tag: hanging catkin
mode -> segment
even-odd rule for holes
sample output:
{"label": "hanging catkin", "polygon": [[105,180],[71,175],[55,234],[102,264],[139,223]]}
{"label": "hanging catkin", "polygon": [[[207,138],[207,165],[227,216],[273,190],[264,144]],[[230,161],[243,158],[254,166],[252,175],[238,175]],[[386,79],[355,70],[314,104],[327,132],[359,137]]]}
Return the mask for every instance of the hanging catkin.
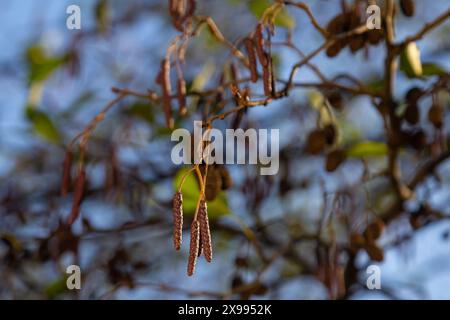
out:
{"label": "hanging catkin", "polygon": [[71,173],[72,155],[72,151],[68,150],[65,155],[65,157],[63,163],[63,173],[61,189],[61,195],[64,196],[68,193],[71,183]]}
{"label": "hanging catkin", "polygon": [[211,262],[212,260],[212,247],[210,230],[207,210],[207,206],[206,202],[203,198],[200,202],[200,204],[198,214],[198,219],[200,223],[200,228],[202,245],[203,251],[206,261]]}
{"label": "hanging catkin", "polygon": [[74,192],[74,196],[72,205],[72,209],[69,217],[68,224],[70,225],[75,221],[79,214],[79,211],[83,196],[84,192],[85,179],[86,177],[84,169],[81,169],[76,180]]}
{"label": "hanging catkin", "polygon": [[248,54],[249,64],[251,75],[251,81],[253,82],[257,82],[258,78],[257,68],[257,64],[255,51],[253,39],[251,38],[246,38],[244,41],[245,46]]}
{"label": "hanging catkin", "polygon": [[182,193],[178,191],[175,195],[173,201],[173,221],[174,225],[173,234],[173,240],[174,246],[176,250],[180,250],[182,242],[182,238],[183,218],[183,210],[182,205],[183,201],[182,197]]}
{"label": "hanging catkin", "polygon": [[194,220],[191,225],[190,246],[188,262],[187,271],[188,276],[192,276],[195,270],[195,268],[197,260],[199,248],[200,242],[199,244],[200,232],[200,226],[198,221]]}

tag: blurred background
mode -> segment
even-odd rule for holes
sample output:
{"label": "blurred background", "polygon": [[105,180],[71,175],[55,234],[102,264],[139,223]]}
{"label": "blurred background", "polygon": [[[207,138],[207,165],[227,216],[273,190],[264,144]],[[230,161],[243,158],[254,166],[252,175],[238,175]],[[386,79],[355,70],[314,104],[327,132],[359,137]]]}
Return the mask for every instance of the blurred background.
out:
{"label": "blurred background", "polygon": [[[179,32],[172,26],[167,1],[2,0],[0,17],[0,299],[206,299],[215,298],[302,299],[450,299],[450,229],[448,204],[450,200],[450,162],[444,162],[417,187],[415,196],[405,204],[404,212],[388,223],[378,241],[384,257],[373,261],[364,250],[353,251],[349,243],[349,233],[362,233],[368,220],[379,219],[394,196],[388,178],[381,173],[386,167],[386,140],[383,122],[370,97],[339,91],[340,108],[334,108],[334,122],[339,132],[339,145],[348,152],[347,160],[331,173],[325,168],[326,154],[312,155],[305,151],[309,132],[316,128],[322,98],[328,93],[313,85],[321,80],[314,68],[330,79],[343,74],[342,85],[355,85],[348,79],[355,78],[374,91],[382,85],[385,53],[384,43],[353,53],[345,49],[332,59],[323,52],[299,69],[295,79],[302,83],[285,98],[268,105],[247,110],[238,124],[243,128],[280,128],[280,172],[274,176],[261,176],[255,165],[226,165],[234,184],[209,205],[215,259],[210,264],[200,257],[194,277],[186,276],[188,247],[187,239],[179,253],[172,246],[172,197],[183,168],[172,164],[170,157],[172,145],[161,105],[131,95],[110,110],[91,136],[86,155],[87,186],[79,217],[71,227],[65,226],[72,204],[72,192],[62,198],[60,191],[63,158],[68,144],[115,95],[110,87],[128,88],[137,92],[160,91],[155,81],[168,44]],[[287,79],[293,65],[322,44],[324,39],[311,25],[305,12],[287,6],[278,17],[272,50],[278,79]],[[189,92],[207,90],[216,87],[230,52],[204,28],[189,44],[183,69]],[[400,70],[396,79],[395,98],[402,102],[407,91],[413,86],[427,88],[450,71],[450,21],[446,21],[417,43],[427,75],[416,78]],[[271,2],[267,0],[198,0],[196,15],[211,16],[226,38],[235,43],[253,31],[261,13]],[[406,18],[398,9],[396,15],[396,37],[399,41],[417,32],[424,24],[450,8],[449,0],[416,0],[415,16]],[[324,26],[342,10],[341,0],[306,1],[320,25]],[[404,176],[409,178],[430,154],[424,149],[405,148],[400,157]],[[175,118],[176,126],[192,130],[193,121],[202,119],[205,101],[192,96],[188,101],[188,116]],[[66,288],[66,266],[78,264],[82,272],[82,289],[71,291]],[[435,134],[425,115],[432,102],[428,97],[421,100],[419,125],[430,144]],[[366,267],[372,263],[380,267],[382,290],[368,290]],[[71,3],[81,7],[81,30],[68,30],[66,9]],[[436,213],[419,226],[411,225],[411,216],[424,208]],[[215,124],[221,129],[231,127],[236,118],[232,116]],[[192,218],[192,210],[185,209],[185,239],[189,238],[188,225]],[[442,90],[438,97],[446,109],[449,105],[449,93]],[[298,49],[281,45],[289,37]],[[336,293],[346,275],[345,292]],[[188,188],[196,188],[195,178],[188,180]],[[251,91],[261,95],[261,86],[255,86]],[[359,1],[363,13],[368,1]],[[186,206],[196,200],[185,196]],[[233,108],[232,100],[222,108]]]}

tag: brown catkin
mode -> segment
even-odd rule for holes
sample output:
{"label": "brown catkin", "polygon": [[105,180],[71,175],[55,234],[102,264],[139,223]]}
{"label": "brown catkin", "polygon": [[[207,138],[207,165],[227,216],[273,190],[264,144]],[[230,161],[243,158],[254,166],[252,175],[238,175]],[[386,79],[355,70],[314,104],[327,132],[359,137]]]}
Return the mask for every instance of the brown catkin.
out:
{"label": "brown catkin", "polygon": [[175,193],[173,200],[173,224],[174,222],[173,231],[173,240],[174,246],[176,250],[180,250],[182,242],[182,238],[183,218],[183,211],[182,204],[183,202],[182,193],[179,191]]}
{"label": "brown catkin", "polygon": [[180,115],[185,115],[187,111],[186,106],[186,85],[185,80],[181,78],[182,79],[178,79],[177,84],[177,96],[179,107],[179,111]]}
{"label": "brown catkin", "polygon": [[[263,66],[263,78],[264,90],[264,94],[267,96],[272,96],[272,89],[273,91],[272,84],[273,84],[272,77],[271,63],[270,62],[266,64],[268,65]],[[266,58],[268,61],[270,58],[271,57],[267,57],[267,55],[265,52]]]}
{"label": "brown catkin", "polygon": [[75,183],[74,196],[72,205],[72,209],[68,220],[68,225],[71,225],[77,218],[79,214],[79,211],[82,200],[84,194],[84,190],[85,180],[86,176],[83,168],[79,173]]}
{"label": "brown catkin", "polygon": [[200,223],[201,240],[202,242],[203,251],[206,261],[211,262],[212,260],[212,247],[210,230],[207,209],[207,204],[206,202],[203,198],[200,202],[200,204],[198,214],[198,219]]}
{"label": "brown catkin", "polygon": [[188,276],[192,276],[195,270],[198,254],[200,242],[200,226],[198,221],[194,220],[191,225],[190,247],[189,254],[188,262],[187,271]]}
{"label": "brown catkin", "polygon": [[63,163],[63,172],[61,190],[61,195],[64,196],[68,193],[71,183],[71,168],[72,160],[73,156],[71,151],[69,150],[65,153],[65,157]]}
{"label": "brown catkin", "polygon": [[255,51],[253,39],[251,38],[246,38],[244,41],[245,46],[248,54],[249,64],[251,75],[251,81],[253,82],[257,82],[258,78],[257,68],[257,64]]}
{"label": "brown catkin", "polygon": [[263,67],[266,67],[268,63],[267,57],[264,48],[263,27],[261,23],[259,23],[256,28],[254,35],[254,41],[257,55],[260,62]]}
{"label": "brown catkin", "polygon": [[161,84],[163,93],[162,97],[166,122],[167,127],[173,128],[173,121],[171,107],[171,97],[172,91],[170,77],[170,60],[166,58],[162,60],[161,67]]}

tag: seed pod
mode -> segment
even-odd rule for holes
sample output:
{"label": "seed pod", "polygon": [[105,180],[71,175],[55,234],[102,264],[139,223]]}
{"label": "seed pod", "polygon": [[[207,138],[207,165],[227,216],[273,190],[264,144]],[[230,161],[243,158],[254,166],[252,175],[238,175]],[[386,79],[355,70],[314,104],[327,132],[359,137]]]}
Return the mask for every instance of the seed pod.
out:
{"label": "seed pod", "polygon": [[337,149],[332,151],[327,155],[326,162],[326,170],[330,172],[332,172],[336,170],[340,165],[340,164],[344,162],[346,158],[346,154],[344,150],[340,149]]}
{"label": "seed pod", "polygon": [[368,243],[372,243],[380,237],[385,227],[384,223],[381,219],[377,219],[369,225],[366,229],[364,233],[364,235]]}
{"label": "seed pod", "polygon": [[84,169],[81,169],[76,180],[75,184],[74,195],[71,212],[68,221],[68,225],[72,225],[73,223],[77,218],[79,214],[79,211],[82,200],[84,193],[85,178],[85,173]]}
{"label": "seed pod", "polygon": [[222,178],[220,172],[214,167],[216,166],[209,166],[206,180],[205,191],[205,196],[207,201],[212,201],[216,198],[220,191],[222,187]]}
{"label": "seed pod", "polygon": [[198,214],[198,219],[200,223],[200,229],[202,245],[204,255],[207,262],[211,262],[212,260],[212,247],[210,230],[207,210],[207,206],[206,202],[203,198],[200,202],[200,204]]}
{"label": "seed pod", "polygon": [[333,18],[328,24],[326,28],[326,29],[330,35],[336,35],[345,31],[346,19],[344,14],[339,14]]}
{"label": "seed pod", "polygon": [[268,63],[267,57],[264,48],[263,27],[262,23],[258,23],[254,35],[254,41],[257,55],[261,65],[264,67],[266,67]]}
{"label": "seed pod", "polygon": [[343,103],[343,98],[339,91],[332,91],[326,94],[326,98],[329,102],[332,107],[337,110],[342,110],[344,106]]}
{"label": "seed pod", "polygon": [[245,46],[248,54],[250,71],[251,73],[251,81],[253,82],[257,82],[258,78],[257,68],[257,64],[255,51],[253,39],[251,38],[246,38],[244,41]]}
{"label": "seed pod", "polygon": [[188,261],[187,272],[188,276],[192,276],[194,273],[197,260],[200,242],[200,226],[198,221],[194,220],[191,225],[190,244],[189,256]]}
{"label": "seed pod", "polygon": [[417,129],[410,133],[408,142],[414,149],[419,151],[423,149],[427,144],[427,138],[425,132],[421,129]]}
{"label": "seed pod", "polygon": [[409,89],[405,96],[406,101],[409,103],[417,103],[417,102],[421,97],[423,95],[423,91],[419,88],[417,87],[412,87],[414,88]]}
{"label": "seed pod", "polygon": [[73,156],[71,151],[67,149],[63,163],[63,172],[61,190],[61,195],[64,196],[68,193],[71,183],[71,168],[72,160]]}
{"label": "seed pod", "polygon": [[372,29],[374,30],[369,30],[367,33],[367,39],[370,44],[375,45],[381,42],[383,38],[384,35],[382,29]]}
{"label": "seed pod", "polygon": [[341,50],[345,47],[346,44],[343,39],[337,41],[327,48],[326,53],[327,56],[331,58],[337,56]]}
{"label": "seed pod", "polygon": [[434,103],[430,108],[428,112],[428,118],[435,128],[439,129],[442,127],[444,118],[444,111],[441,105],[437,103]]}
{"label": "seed pod", "polygon": [[175,193],[173,200],[173,224],[174,222],[173,231],[173,240],[174,246],[176,250],[180,250],[182,242],[182,238],[183,218],[183,209],[182,205],[183,201],[182,193],[178,191],[178,192]]}
{"label": "seed pod", "polygon": [[325,140],[327,145],[332,145],[336,142],[337,136],[337,131],[335,125],[330,123],[331,124],[327,124],[323,129],[323,130],[325,134]]}
{"label": "seed pod", "polygon": [[354,249],[359,249],[365,246],[366,242],[365,239],[361,234],[357,233],[352,233],[350,236],[350,246]]}
{"label": "seed pod", "polygon": [[228,190],[232,185],[232,180],[230,175],[226,167],[222,165],[221,165],[218,167],[222,180],[221,186],[222,190]]}
{"label": "seed pod", "polygon": [[323,151],[324,148],[326,143],[326,139],[324,131],[319,129],[316,129],[309,134],[306,145],[306,150],[311,154],[318,154]]}
{"label": "seed pod", "polygon": [[179,114],[181,115],[185,115],[187,111],[186,106],[186,85],[185,80],[181,78],[177,80],[177,96],[179,108]]}
{"label": "seed pod", "polygon": [[376,245],[374,244],[368,244],[365,249],[371,259],[375,261],[380,262],[384,260],[384,253],[382,249]]}
{"label": "seed pod", "polygon": [[414,15],[415,9],[415,5],[413,0],[400,0],[400,4],[401,10],[404,15],[408,17],[412,17]]}
{"label": "seed pod", "polygon": [[407,122],[412,125],[414,125],[418,123],[420,118],[419,107],[418,109],[417,103],[409,103],[407,107],[405,112],[404,117]]}
{"label": "seed pod", "polygon": [[351,37],[349,42],[351,52],[354,53],[361,49],[365,46],[366,40],[366,39],[365,35],[361,34],[360,35],[356,35]]}

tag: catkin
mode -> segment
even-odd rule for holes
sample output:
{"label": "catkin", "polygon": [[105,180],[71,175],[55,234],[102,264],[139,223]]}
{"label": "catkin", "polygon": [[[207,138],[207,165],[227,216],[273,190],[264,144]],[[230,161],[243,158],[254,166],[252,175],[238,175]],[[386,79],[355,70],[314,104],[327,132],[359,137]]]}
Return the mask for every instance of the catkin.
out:
{"label": "catkin", "polygon": [[71,184],[71,172],[72,156],[72,152],[68,150],[65,155],[65,157],[63,163],[63,172],[61,190],[61,195],[64,196],[67,194]]}
{"label": "catkin", "polygon": [[251,75],[251,80],[252,82],[256,82],[258,80],[257,65],[256,57],[253,39],[247,37],[244,41],[245,46],[248,54],[249,64]]}
{"label": "catkin", "polygon": [[188,262],[187,271],[188,276],[192,276],[195,270],[198,254],[200,242],[200,226],[198,221],[194,220],[191,225],[190,246]]}
{"label": "catkin", "polygon": [[[272,66],[270,62],[266,64],[268,65],[263,66],[263,76],[264,90],[264,94],[267,96],[272,96],[273,87],[271,86],[273,85],[272,72],[271,68]],[[265,56],[268,61],[272,58],[268,57],[267,58],[267,53],[264,53]]]}
{"label": "catkin", "polygon": [[75,221],[79,214],[79,211],[83,196],[84,192],[85,179],[86,177],[84,169],[81,169],[81,170],[78,176],[75,184],[74,195],[72,206],[72,209],[68,220],[68,224],[70,225]]}
{"label": "catkin", "polygon": [[173,201],[173,221],[174,225],[173,234],[173,240],[174,246],[176,250],[180,250],[182,242],[182,238],[183,218],[183,210],[182,205],[183,201],[181,192],[176,192]]}
{"label": "catkin", "polygon": [[187,111],[186,106],[186,84],[184,79],[180,78],[177,82],[177,96],[179,107],[179,114],[181,115],[185,115]]}
{"label": "catkin", "polygon": [[207,206],[206,202],[203,198],[200,202],[200,204],[198,214],[198,219],[200,223],[201,240],[202,244],[203,251],[206,261],[211,262],[212,260],[212,247],[210,230],[207,210]]}
{"label": "catkin", "polygon": [[261,23],[259,23],[256,28],[254,35],[254,39],[256,51],[259,60],[262,66],[265,67],[267,66],[268,62],[266,54],[264,50],[264,40],[262,30],[263,32],[263,27]]}
{"label": "catkin", "polygon": [[166,58],[162,60],[161,67],[161,84],[163,93],[162,97],[165,115],[166,119],[166,123],[169,128],[173,128],[173,121],[171,107],[171,99],[172,91],[170,77],[170,60]]}

